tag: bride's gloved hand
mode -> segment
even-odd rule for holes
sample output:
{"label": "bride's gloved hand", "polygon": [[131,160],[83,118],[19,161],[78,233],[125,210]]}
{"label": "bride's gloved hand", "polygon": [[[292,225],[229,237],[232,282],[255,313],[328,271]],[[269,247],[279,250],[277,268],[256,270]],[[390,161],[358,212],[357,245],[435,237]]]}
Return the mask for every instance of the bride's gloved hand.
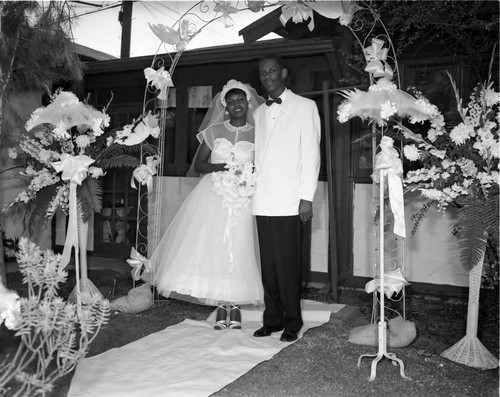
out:
{"label": "bride's gloved hand", "polygon": [[211,163],[211,164],[214,169],[212,172],[227,171],[227,164],[225,163]]}
{"label": "bride's gloved hand", "polygon": [[211,150],[209,146],[203,141],[196,157],[194,167],[196,171],[202,174],[208,174],[214,172],[226,171],[226,163],[211,163],[210,160]]}

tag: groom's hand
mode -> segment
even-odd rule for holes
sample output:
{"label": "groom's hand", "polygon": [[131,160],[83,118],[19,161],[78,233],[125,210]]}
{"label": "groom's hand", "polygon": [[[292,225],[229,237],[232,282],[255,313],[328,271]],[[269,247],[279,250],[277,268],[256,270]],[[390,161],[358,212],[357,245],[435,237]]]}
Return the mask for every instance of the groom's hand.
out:
{"label": "groom's hand", "polygon": [[299,205],[299,215],[302,222],[305,223],[311,219],[312,219],[313,215],[313,208],[312,203],[311,201],[303,200],[301,198]]}

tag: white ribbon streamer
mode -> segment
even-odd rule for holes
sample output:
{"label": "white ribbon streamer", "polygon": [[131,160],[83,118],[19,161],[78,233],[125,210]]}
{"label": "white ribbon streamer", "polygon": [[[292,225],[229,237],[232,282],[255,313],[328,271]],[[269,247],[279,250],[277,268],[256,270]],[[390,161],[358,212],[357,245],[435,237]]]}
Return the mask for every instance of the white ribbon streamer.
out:
{"label": "white ribbon streamer", "polygon": [[[396,149],[393,148],[393,139],[384,135],[381,140],[380,145],[381,150],[376,156],[375,167],[375,171],[372,175],[372,179],[377,183],[380,183],[380,172],[383,168],[387,173],[389,199],[391,210],[394,216],[394,233],[402,237],[406,237],[404,211],[403,188],[402,181],[403,169],[401,160]],[[382,207],[379,211],[383,211]],[[384,192],[379,193],[384,195]]]}
{"label": "white ribbon streamer", "polygon": [[84,155],[73,156],[67,153],[62,153],[60,161],[52,163],[52,167],[58,172],[62,172],[61,179],[70,183],[69,202],[69,215],[68,226],[65,243],[60,263],[61,268],[66,267],[70,260],[72,247],[78,252],[78,225],[77,202],[77,185],[81,185],[82,181],[87,177],[87,173],[89,166],[95,161],[91,158]]}

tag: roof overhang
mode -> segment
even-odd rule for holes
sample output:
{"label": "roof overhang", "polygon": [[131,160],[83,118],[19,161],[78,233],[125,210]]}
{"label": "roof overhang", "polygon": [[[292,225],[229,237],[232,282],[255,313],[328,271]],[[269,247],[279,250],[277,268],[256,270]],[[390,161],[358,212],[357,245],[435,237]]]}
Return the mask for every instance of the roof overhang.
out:
{"label": "roof overhang", "polygon": [[[263,54],[270,53],[276,53],[283,57],[295,57],[319,54],[327,56],[332,55],[337,52],[331,39],[307,39],[295,41],[280,39],[260,41],[250,44],[240,44],[221,46],[185,51],[179,59],[177,66],[186,65],[191,65],[220,64],[258,60]],[[153,63],[154,56],[144,56],[131,58],[92,62],[87,63],[86,75],[97,73],[104,73],[107,71],[124,71],[142,69]],[[156,57],[167,61],[175,57],[175,52],[170,54],[160,54]]]}
{"label": "roof overhang", "polygon": [[299,23],[295,23],[290,20],[284,25],[280,22],[280,17],[282,13],[281,7],[276,9],[239,31],[239,35],[242,36],[245,43],[252,43],[270,33],[274,33],[284,38],[293,40],[309,38],[328,37],[334,37],[343,33],[340,31],[345,28],[340,25],[337,20],[328,18],[312,10],[313,14],[314,26],[312,32],[308,26],[310,18],[305,21]]}

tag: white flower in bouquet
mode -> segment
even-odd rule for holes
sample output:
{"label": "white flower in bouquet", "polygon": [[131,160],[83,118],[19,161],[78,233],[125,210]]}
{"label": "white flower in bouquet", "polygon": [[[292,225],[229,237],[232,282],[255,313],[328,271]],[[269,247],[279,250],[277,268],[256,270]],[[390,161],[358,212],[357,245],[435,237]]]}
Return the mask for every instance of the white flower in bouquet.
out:
{"label": "white flower in bouquet", "polygon": [[464,143],[470,138],[474,136],[475,136],[475,132],[472,126],[470,125],[465,125],[464,123],[460,123],[458,126],[454,127],[450,133],[450,138],[456,145],[460,145]]}
{"label": "white flower in bouquet", "polygon": [[86,147],[90,146],[90,140],[89,136],[85,135],[79,135],[75,140],[76,145],[81,149],[85,149]]}
{"label": "white flower in bouquet", "polygon": [[387,120],[392,116],[396,114],[397,112],[396,104],[390,100],[386,100],[381,106],[380,114],[380,118],[383,120]]}
{"label": "white flower in bouquet", "polygon": [[417,147],[413,144],[409,145],[406,145],[403,149],[405,157],[412,161],[415,161],[419,159],[420,157],[419,151]]}
{"label": "white flower in bouquet", "polygon": [[93,178],[96,179],[106,174],[102,169],[102,168],[91,166],[90,166],[88,170],[88,174]]}
{"label": "white flower in bouquet", "polygon": [[18,154],[16,150],[13,148],[9,148],[8,150],[8,154],[9,158],[14,159],[16,159]]}
{"label": "white flower in bouquet", "polygon": [[256,178],[254,170],[254,166],[252,162],[237,162],[231,161],[227,163],[227,171],[218,172],[212,174],[213,185],[212,189],[223,198],[222,202],[223,206],[235,211],[246,207],[250,201],[250,197],[255,193],[255,184]]}

